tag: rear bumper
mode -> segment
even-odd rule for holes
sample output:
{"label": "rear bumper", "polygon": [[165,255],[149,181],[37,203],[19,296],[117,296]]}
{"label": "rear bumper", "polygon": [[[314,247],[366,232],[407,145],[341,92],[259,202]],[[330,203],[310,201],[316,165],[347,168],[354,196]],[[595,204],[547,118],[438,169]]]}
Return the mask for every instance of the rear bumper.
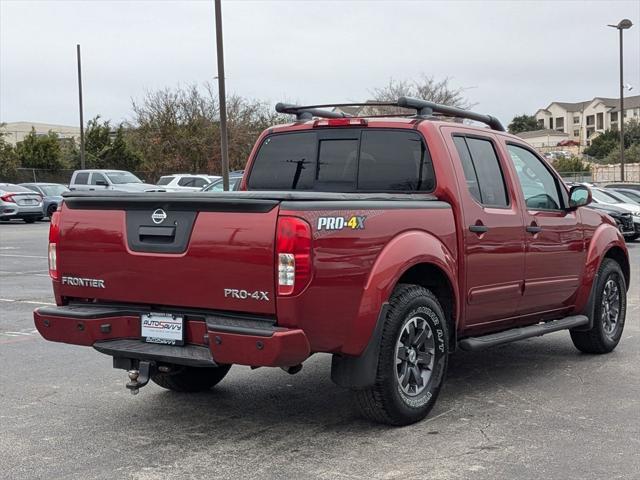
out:
{"label": "rear bumper", "polygon": [[150,311],[142,308],[128,307],[70,305],[59,307],[44,307],[34,310],[34,322],[37,329],[46,340],[93,347],[97,350],[115,358],[128,358],[196,366],[214,366],[218,364],[239,364],[243,365],[283,367],[297,365],[310,356],[310,345],[303,330],[277,327],[269,320],[210,312],[175,312],[185,315],[185,347],[150,344],[140,341],[140,315]]}

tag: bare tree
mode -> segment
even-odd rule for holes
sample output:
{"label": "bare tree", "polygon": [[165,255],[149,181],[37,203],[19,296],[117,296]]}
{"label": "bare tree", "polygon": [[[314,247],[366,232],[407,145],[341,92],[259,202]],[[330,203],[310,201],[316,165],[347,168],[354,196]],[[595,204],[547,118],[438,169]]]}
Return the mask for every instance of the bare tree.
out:
{"label": "bare tree", "polygon": [[[385,87],[376,88],[371,91],[373,101],[386,102],[395,102],[400,96],[405,96],[418,98],[440,104],[466,109],[473,107],[473,104],[468,101],[465,96],[466,87],[453,87],[451,84],[451,78],[447,77],[441,80],[437,80],[433,77],[422,74],[421,77],[415,80],[398,80],[391,78]],[[395,107],[379,108],[375,110],[381,110],[387,113],[411,113],[412,111]]]}

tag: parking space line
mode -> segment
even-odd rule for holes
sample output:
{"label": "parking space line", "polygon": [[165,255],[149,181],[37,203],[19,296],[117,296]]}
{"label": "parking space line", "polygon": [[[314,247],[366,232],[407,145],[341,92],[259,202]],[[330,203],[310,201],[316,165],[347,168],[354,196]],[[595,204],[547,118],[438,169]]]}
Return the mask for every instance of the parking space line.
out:
{"label": "parking space line", "polygon": [[54,306],[56,305],[55,303],[43,302],[25,300],[9,299],[4,299],[0,298],[0,302],[15,303],[22,303],[26,304]]}

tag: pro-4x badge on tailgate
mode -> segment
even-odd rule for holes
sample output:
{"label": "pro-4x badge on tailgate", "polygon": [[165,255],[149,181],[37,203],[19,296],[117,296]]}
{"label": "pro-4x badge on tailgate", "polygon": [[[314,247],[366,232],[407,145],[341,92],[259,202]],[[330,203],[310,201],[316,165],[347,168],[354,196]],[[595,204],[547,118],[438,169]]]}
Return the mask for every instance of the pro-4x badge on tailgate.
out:
{"label": "pro-4x badge on tailgate", "polygon": [[317,226],[317,230],[341,230],[347,228],[354,230],[364,229],[365,216],[353,216],[349,217],[335,216],[324,216],[318,217]]}

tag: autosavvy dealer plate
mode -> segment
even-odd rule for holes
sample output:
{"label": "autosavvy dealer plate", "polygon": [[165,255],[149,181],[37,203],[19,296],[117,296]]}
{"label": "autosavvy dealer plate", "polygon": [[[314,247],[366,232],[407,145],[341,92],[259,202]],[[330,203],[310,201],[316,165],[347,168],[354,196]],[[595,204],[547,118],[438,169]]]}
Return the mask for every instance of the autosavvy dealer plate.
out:
{"label": "autosavvy dealer plate", "polygon": [[163,313],[150,313],[141,315],[141,337],[145,342],[152,343],[170,345],[184,345],[184,317]]}

